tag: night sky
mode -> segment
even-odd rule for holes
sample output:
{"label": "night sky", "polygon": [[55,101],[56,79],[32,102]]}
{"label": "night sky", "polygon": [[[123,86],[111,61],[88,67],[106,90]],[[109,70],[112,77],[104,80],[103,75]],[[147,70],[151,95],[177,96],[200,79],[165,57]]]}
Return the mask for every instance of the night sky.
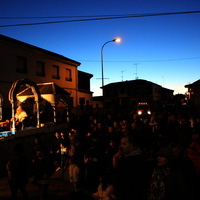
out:
{"label": "night sky", "polygon": [[156,83],[170,89],[174,90],[174,94],[184,93],[188,90],[183,86],[200,79],[200,11],[200,0],[116,0],[58,0],[22,1],[10,0],[8,1],[1,1],[0,12],[0,33],[7,36],[48,50],[57,53],[81,63],[79,70],[93,74],[91,81],[91,91],[93,91],[95,96],[101,95],[101,48],[103,44],[118,37],[122,39],[121,43],[109,43],[104,46],[104,85],[109,83],[137,79],[135,78],[144,79]]}

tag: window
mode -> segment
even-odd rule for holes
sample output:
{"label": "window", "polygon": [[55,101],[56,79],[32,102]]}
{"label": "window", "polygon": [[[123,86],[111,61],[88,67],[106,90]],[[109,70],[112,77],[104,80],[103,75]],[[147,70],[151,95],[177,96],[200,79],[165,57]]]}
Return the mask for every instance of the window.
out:
{"label": "window", "polygon": [[45,63],[40,61],[37,61],[36,66],[36,75],[39,76],[43,76],[44,78],[45,74]]}
{"label": "window", "polygon": [[120,94],[125,94],[126,92],[126,88],[120,88]]}
{"label": "window", "polygon": [[155,87],[157,88],[155,88],[155,93],[160,93],[160,88]]}
{"label": "window", "polygon": [[66,81],[72,81],[72,76],[71,69],[67,69],[66,67],[66,79],[65,77]]}
{"label": "window", "polygon": [[59,66],[53,65],[53,73],[52,78],[55,79],[60,79],[60,77]]}
{"label": "window", "polygon": [[17,56],[17,65],[16,72],[23,73],[27,73],[28,72],[27,69],[27,59],[25,57]]}
{"label": "window", "polygon": [[74,108],[74,104],[73,101],[74,101],[73,97],[70,97],[70,107],[73,108]]}
{"label": "window", "polygon": [[85,99],[86,98],[83,97],[79,98],[79,103],[80,105],[84,105],[85,103]]}

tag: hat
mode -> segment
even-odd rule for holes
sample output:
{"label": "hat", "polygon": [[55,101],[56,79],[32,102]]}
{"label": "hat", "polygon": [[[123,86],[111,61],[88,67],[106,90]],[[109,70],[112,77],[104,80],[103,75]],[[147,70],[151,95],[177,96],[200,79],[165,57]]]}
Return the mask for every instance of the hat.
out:
{"label": "hat", "polygon": [[174,159],[174,155],[172,150],[169,148],[167,147],[163,147],[159,150],[158,155],[159,156],[164,157],[168,159],[169,160],[173,160]]}

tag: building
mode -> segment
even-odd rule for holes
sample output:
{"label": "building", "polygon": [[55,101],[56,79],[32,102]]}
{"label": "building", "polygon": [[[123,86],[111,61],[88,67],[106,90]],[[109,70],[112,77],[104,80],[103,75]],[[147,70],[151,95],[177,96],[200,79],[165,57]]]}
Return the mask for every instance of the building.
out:
{"label": "building", "polygon": [[90,106],[91,104],[91,99],[88,99],[88,94],[91,98],[92,96],[92,92],[90,90],[90,79],[94,76],[91,74],[80,71],[78,71],[78,81],[79,97],[79,105],[83,105]]}
{"label": "building", "polygon": [[192,110],[197,110],[195,111],[200,112],[200,79],[190,84],[184,85],[186,86],[184,87],[188,89],[187,93],[187,97],[188,105]]}
{"label": "building", "polygon": [[80,111],[79,107],[84,108],[92,105],[92,93],[90,90],[90,80],[93,75],[83,72],[79,71],[78,68],[81,63],[47,50],[31,45],[9,37],[0,34],[0,66],[1,70],[0,81],[0,106],[1,108],[0,113],[3,109],[3,116],[7,114],[8,115],[11,105],[8,98],[8,94],[11,87],[14,81],[22,79],[29,79],[37,84],[40,83],[54,82],[57,85],[70,94],[70,105],[72,109],[72,112],[76,114]]}
{"label": "building", "polygon": [[[159,85],[146,80],[138,79],[135,80],[118,82],[108,84],[103,87],[103,100],[104,108],[107,109],[118,109],[120,108],[124,110],[133,110],[138,103],[141,102],[147,102],[151,107],[151,108],[155,110],[160,108],[163,104],[168,103],[172,99],[174,91],[170,89],[164,88],[163,87]],[[95,97],[94,96],[93,103],[93,108],[99,107],[102,105],[99,103],[100,97],[98,97],[96,102]]]}

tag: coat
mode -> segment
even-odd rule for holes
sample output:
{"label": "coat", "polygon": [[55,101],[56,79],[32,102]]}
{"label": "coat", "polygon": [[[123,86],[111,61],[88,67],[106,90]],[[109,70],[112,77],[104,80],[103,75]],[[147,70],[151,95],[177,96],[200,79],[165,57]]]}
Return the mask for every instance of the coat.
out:
{"label": "coat", "polygon": [[120,158],[113,181],[114,193],[118,198],[120,200],[128,200],[132,199],[137,200],[141,200],[145,199],[146,190],[147,186],[146,179],[147,181],[147,175],[146,162],[144,157],[140,154],[135,154],[137,155],[132,155],[125,157]]}

